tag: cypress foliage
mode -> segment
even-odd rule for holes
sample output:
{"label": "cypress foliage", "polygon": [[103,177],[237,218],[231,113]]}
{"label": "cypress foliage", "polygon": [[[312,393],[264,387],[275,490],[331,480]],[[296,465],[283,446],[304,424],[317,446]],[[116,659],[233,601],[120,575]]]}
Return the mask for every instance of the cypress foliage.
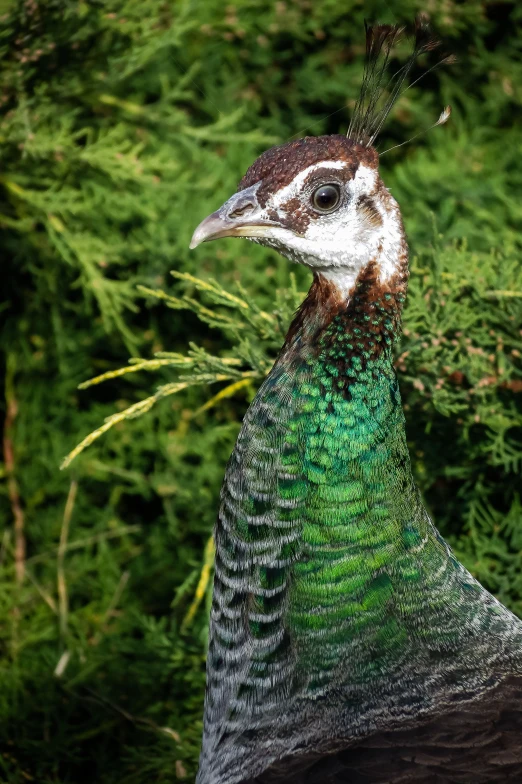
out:
{"label": "cypress foliage", "polygon": [[[363,16],[407,23],[426,2],[402,0],[391,15],[387,3],[273,2],[204,3],[115,0],[76,2],[27,0],[0,3],[0,165],[2,409],[4,444],[0,491],[0,779],[10,782],[137,782],[193,780],[200,738],[212,528],[224,466],[248,403],[273,360],[309,276],[266,249],[229,240],[188,252],[193,227],[234,191],[239,177],[261,150],[295,135],[344,132],[362,72]],[[435,120],[446,103],[454,107],[450,124],[382,157],[383,177],[401,206],[412,248],[412,273],[398,365],[414,471],[437,524],[468,568],[513,611],[522,614],[522,513],[519,488],[522,459],[522,279],[519,224],[522,171],[518,151],[522,74],[520,13],[515,3],[449,2],[427,5],[435,28],[458,58],[456,66],[433,72],[403,96],[380,144],[381,151],[405,140]],[[61,459],[106,421],[105,431],[61,473]]]}

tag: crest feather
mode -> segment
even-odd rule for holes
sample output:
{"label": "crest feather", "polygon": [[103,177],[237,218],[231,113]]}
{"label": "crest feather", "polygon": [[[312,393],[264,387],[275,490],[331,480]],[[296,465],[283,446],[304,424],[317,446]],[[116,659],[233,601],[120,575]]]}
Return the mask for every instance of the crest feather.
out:
{"label": "crest feather", "polygon": [[[366,50],[365,63],[360,93],[352,117],[347,135],[352,140],[365,146],[373,145],[391,110],[403,91],[403,86],[418,57],[423,53],[437,48],[440,42],[433,37],[430,30],[427,15],[421,14],[416,17],[412,50],[405,64],[392,76],[387,75],[391,51],[401,38],[405,28],[397,25],[369,25],[365,22],[366,32]],[[444,58],[433,67],[450,62],[451,58]]]}

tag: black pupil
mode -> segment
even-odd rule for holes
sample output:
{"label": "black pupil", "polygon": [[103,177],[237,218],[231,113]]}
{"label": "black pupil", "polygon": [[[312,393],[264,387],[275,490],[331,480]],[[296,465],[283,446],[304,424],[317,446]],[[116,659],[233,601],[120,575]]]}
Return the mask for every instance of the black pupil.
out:
{"label": "black pupil", "polygon": [[314,203],[317,208],[324,210],[331,209],[336,206],[339,198],[339,194],[337,188],[332,185],[326,185],[319,188],[314,194]]}

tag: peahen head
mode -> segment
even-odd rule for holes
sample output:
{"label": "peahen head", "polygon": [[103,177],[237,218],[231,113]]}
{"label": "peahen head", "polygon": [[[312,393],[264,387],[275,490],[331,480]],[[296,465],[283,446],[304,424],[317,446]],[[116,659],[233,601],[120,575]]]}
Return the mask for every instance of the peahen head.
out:
{"label": "peahen head", "polygon": [[[389,81],[386,71],[392,49],[403,31],[396,26],[378,25],[367,28],[365,70],[360,95],[346,136],[338,135],[307,137],[275,147],[262,154],[248,170],[239,184],[238,191],[198,226],[192,238],[191,249],[203,242],[223,237],[244,237],[277,250],[292,261],[304,264],[332,284],[345,296],[351,292],[360,274],[371,265],[375,278],[382,284],[387,284],[401,269],[404,274],[406,246],[399,208],[379,177],[378,154],[373,145],[392,107],[401,93],[404,82],[419,54],[435,47],[425,17],[416,19],[414,47],[406,63]],[[435,125],[445,122],[449,115],[449,106]]]}
{"label": "peahen head", "polygon": [[271,149],[261,155],[249,169],[241,181],[237,192],[218,210],[203,221],[194,232],[191,248],[202,242],[222,237],[245,237],[274,248],[293,261],[304,264],[328,279],[344,292],[351,289],[359,273],[373,260],[378,266],[379,277],[384,281],[393,275],[403,240],[403,228],[397,204],[383,184],[378,171],[378,156],[376,150],[340,135],[302,138]]}

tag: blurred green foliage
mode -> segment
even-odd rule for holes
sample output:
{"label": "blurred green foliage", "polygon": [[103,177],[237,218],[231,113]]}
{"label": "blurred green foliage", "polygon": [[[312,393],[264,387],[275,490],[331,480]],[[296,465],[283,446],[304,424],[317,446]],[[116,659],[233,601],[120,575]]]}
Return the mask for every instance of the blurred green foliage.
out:
{"label": "blurred green foliage", "polygon": [[[412,275],[402,344],[397,359],[415,473],[439,527],[468,566],[498,597],[522,615],[522,512],[519,495],[522,454],[522,325],[520,109],[522,101],[522,7],[514,2],[403,0],[399,3],[239,0],[226,6],[216,1],[107,0],[91,2],[25,0],[0,5],[0,211],[2,266],[1,319],[4,444],[0,496],[0,779],[9,782],[171,782],[194,779],[201,726],[211,533],[223,470],[247,404],[281,343],[291,312],[309,283],[308,274],[260,247],[229,240],[188,253],[188,242],[195,225],[233,192],[244,170],[263,149],[294,136],[344,131],[357,93],[362,67],[364,17],[408,23],[418,9],[426,10],[457,64],[431,73],[402,97],[378,147],[384,151],[432,123],[446,103],[454,107],[450,124],[382,158],[383,177],[401,204],[412,249]],[[119,420],[63,473],[57,468],[69,450],[116,412]],[[78,391],[78,383],[124,366],[129,355],[151,361],[158,352],[161,361]],[[152,395],[158,382],[163,391],[146,415],[126,421],[126,410]],[[170,301],[151,294],[163,289]]]}

